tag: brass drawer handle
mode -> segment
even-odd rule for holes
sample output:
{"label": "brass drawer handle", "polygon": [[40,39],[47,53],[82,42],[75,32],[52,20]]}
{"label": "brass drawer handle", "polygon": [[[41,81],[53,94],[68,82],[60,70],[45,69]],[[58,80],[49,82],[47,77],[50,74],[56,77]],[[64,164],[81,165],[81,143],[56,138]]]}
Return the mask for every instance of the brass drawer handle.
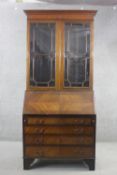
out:
{"label": "brass drawer handle", "polygon": [[32,124],[30,125],[43,124],[44,122],[44,120],[42,119],[32,119],[30,118],[27,120],[29,125]]}
{"label": "brass drawer handle", "polygon": [[78,119],[73,120],[77,123],[82,124],[84,123],[84,119],[79,119],[81,120]]}
{"label": "brass drawer handle", "polygon": [[40,134],[44,133],[44,128],[34,128],[34,133],[39,133]]}
{"label": "brass drawer handle", "polygon": [[78,128],[74,128],[74,131],[79,133],[83,133],[84,132],[84,128],[80,128],[76,127]]}

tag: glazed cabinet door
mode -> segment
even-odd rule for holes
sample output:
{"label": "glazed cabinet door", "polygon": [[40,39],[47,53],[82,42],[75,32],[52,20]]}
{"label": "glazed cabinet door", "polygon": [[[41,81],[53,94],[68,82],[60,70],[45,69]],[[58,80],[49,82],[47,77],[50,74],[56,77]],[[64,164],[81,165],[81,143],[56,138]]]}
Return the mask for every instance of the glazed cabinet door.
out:
{"label": "glazed cabinet door", "polygon": [[29,30],[30,36],[29,34],[30,40],[30,63],[29,68],[30,66],[29,77],[29,81],[30,87],[45,88],[45,89],[50,88],[55,88],[56,82],[56,72],[55,68],[56,60],[56,23],[48,22],[31,22],[30,25],[30,32]]}
{"label": "glazed cabinet door", "polygon": [[30,90],[48,90],[50,89],[57,90],[84,88],[88,88],[91,87],[92,82],[92,63],[91,59],[92,47],[91,49],[92,43],[92,39],[91,22],[75,22],[57,21],[53,22],[49,21],[35,21],[31,21],[28,28],[29,32],[28,31],[29,41],[28,39],[29,46],[28,50],[30,51],[28,57],[28,76],[27,80],[28,80],[27,84]]}
{"label": "glazed cabinet door", "polygon": [[63,84],[64,88],[72,88],[85,87],[89,87],[90,66],[90,24],[88,23],[84,23],[76,22],[74,23],[70,22],[66,23],[68,22],[64,23],[64,52],[64,69],[63,67],[64,73],[64,80]]}

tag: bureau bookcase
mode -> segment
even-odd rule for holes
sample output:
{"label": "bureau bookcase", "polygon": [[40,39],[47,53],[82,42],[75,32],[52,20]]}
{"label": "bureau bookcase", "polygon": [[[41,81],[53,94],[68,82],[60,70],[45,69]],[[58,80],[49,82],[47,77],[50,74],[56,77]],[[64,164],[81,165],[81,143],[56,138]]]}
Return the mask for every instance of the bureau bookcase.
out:
{"label": "bureau bookcase", "polygon": [[23,155],[24,169],[29,169],[33,167],[34,162],[44,160],[52,160],[81,161],[88,165],[90,170],[95,170],[95,152],[96,118],[94,103],[93,82],[93,29],[94,17],[97,11],[79,10],[68,10],[64,11],[50,10],[26,10],[25,12],[27,16],[27,73],[26,88],[24,100],[23,119]]}

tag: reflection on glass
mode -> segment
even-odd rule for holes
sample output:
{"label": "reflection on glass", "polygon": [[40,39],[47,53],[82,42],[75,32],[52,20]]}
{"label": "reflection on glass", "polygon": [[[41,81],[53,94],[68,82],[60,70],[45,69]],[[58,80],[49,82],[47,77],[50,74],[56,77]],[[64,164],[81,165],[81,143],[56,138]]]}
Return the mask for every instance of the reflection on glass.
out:
{"label": "reflection on glass", "polygon": [[48,87],[55,86],[55,24],[49,23],[32,23],[30,29],[30,85],[33,86],[37,86]]}
{"label": "reflection on glass", "polygon": [[65,62],[64,81],[64,86],[67,87],[88,87],[89,85],[89,67],[90,49],[90,29],[89,24],[85,24],[67,23],[65,25]]}

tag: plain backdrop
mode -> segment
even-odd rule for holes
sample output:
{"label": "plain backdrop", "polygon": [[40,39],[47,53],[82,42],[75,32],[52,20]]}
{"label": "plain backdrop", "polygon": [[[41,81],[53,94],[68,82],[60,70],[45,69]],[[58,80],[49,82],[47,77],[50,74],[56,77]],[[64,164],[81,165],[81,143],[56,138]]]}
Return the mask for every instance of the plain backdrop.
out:
{"label": "plain backdrop", "polygon": [[[75,5],[66,6],[68,5],[42,4],[24,4],[4,3],[0,3],[0,140],[22,140],[22,114],[24,94],[25,89],[26,75],[26,17],[22,9],[80,9],[80,6]],[[98,12],[95,18],[95,27],[94,34],[95,38],[94,47],[94,83],[95,101],[95,105],[97,116],[97,141],[117,141],[117,10],[113,10],[113,7],[85,6],[85,9],[97,9]]]}

